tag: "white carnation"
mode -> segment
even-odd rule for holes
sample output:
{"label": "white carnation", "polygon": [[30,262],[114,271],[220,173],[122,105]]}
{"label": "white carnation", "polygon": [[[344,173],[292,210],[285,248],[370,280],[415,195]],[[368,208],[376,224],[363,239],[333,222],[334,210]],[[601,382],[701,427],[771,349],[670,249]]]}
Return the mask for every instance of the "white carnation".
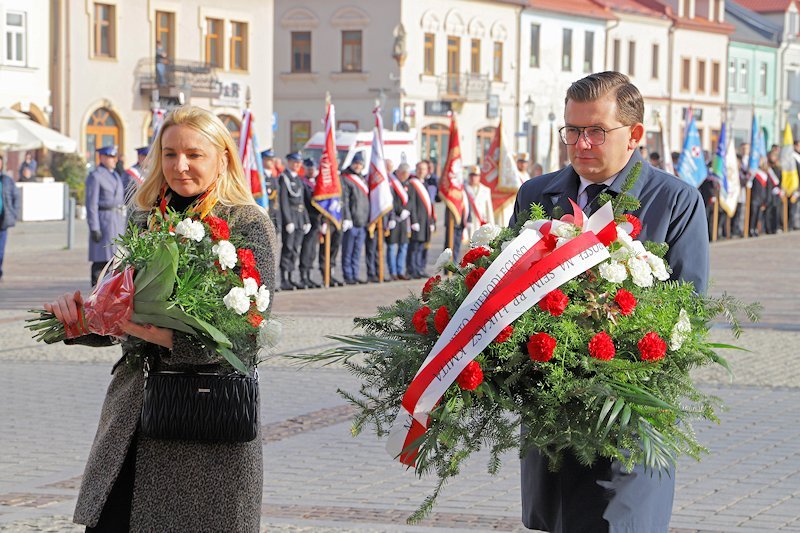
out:
{"label": "white carnation", "polygon": [[556,237],[569,238],[575,237],[581,233],[581,229],[576,226],[572,224],[560,222],[561,221],[553,220],[552,223],[550,233]]}
{"label": "white carnation", "polygon": [[601,277],[612,283],[622,283],[627,277],[627,271],[624,265],[616,261],[603,262],[599,267],[599,272]]}
{"label": "white carnation", "polygon": [[247,277],[243,281],[245,293],[248,297],[254,296],[258,291],[258,285],[255,279]]}
{"label": "white carnation", "polygon": [[237,255],[236,250],[232,243],[226,240],[221,240],[212,247],[212,251],[217,254],[221,269],[223,270],[230,269],[235,267],[237,262]]}
{"label": "white carnation", "polygon": [[183,236],[194,241],[199,242],[205,237],[205,230],[203,225],[201,222],[186,218],[177,224],[175,228],[176,234]]}
{"label": "white carnation", "polygon": [[223,299],[223,301],[227,308],[232,310],[238,314],[243,315],[250,309],[251,300],[247,295],[244,288],[240,287],[233,287]]}
{"label": "white carnation", "polygon": [[279,342],[282,335],[282,324],[276,320],[271,318],[262,321],[259,330],[258,344],[263,347],[274,348]]}
{"label": "white carnation", "polygon": [[665,261],[661,258],[649,253],[644,256],[649,266],[650,266],[654,276],[659,280],[662,281],[669,279],[669,274],[667,270]]}
{"label": "white carnation", "polygon": [[672,330],[670,338],[670,348],[673,352],[679,350],[691,331],[692,329],[688,314],[685,309],[681,309],[679,313],[679,318]]}
{"label": "white carnation", "polygon": [[450,248],[446,248],[437,258],[434,267],[434,271],[438,271],[443,270],[446,265],[453,262],[453,253]]}
{"label": "white carnation", "polygon": [[648,263],[644,259],[632,258],[627,263],[628,269],[634,284],[640,287],[651,287],[653,283],[652,271]]}
{"label": "white carnation", "polygon": [[262,285],[258,290],[255,300],[258,311],[263,313],[269,306],[271,297],[270,292],[266,287],[267,286]]}
{"label": "white carnation", "polygon": [[477,229],[472,235],[471,246],[473,249],[481,246],[488,246],[500,233],[502,229],[500,226],[493,224],[484,224]]}

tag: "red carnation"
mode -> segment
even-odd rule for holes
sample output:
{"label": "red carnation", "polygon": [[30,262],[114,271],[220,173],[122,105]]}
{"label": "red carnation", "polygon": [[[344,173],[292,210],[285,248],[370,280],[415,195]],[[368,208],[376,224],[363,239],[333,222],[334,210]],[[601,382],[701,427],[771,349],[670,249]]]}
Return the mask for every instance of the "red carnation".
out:
{"label": "red carnation", "polygon": [[260,275],[258,271],[255,267],[243,266],[241,270],[241,279],[243,280],[247,278],[252,278],[255,280],[256,284],[260,286],[261,282]]}
{"label": "red carnation", "polygon": [[256,263],[253,251],[249,249],[243,248],[237,249],[237,254],[242,267],[251,267],[255,268]]}
{"label": "red carnation", "polygon": [[490,250],[484,247],[478,247],[470,250],[466,253],[462,259],[461,264],[461,268],[465,267],[469,264],[474,264],[476,260],[482,257],[488,256],[492,253]]}
{"label": "red carnation", "polygon": [[230,234],[229,227],[226,221],[218,217],[208,216],[204,220],[208,225],[210,230],[211,236],[213,240],[226,240],[230,238]]}
{"label": "red carnation", "polygon": [[627,316],[633,312],[637,304],[637,301],[634,295],[630,292],[624,289],[619,289],[616,294],[614,300],[619,307],[622,315]]}
{"label": "red carnation", "polygon": [[494,340],[495,342],[500,343],[504,343],[510,338],[513,333],[514,329],[512,325],[509,325],[502,329]]}
{"label": "red carnation", "polygon": [[262,315],[258,313],[251,313],[248,316],[248,320],[249,322],[254,328],[258,328],[263,321],[264,319]]}
{"label": "red carnation", "polygon": [[541,309],[548,312],[554,316],[559,316],[563,313],[569,302],[569,298],[559,289],[555,289],[544,297],[538,304]]}
{"label": "red carnation", "polygon": [[604,331],[593,336],[588,345],[590,356],[596,359],[607,361],[611,359],[615,356],[615,347],[612,338]]}
{"label": "red carnation", "polygon": [[661,359],[665,356],[666,350],[666,342],[656,333],[651,331],[646,334],[637,344],[642,359],[646,361],[656,361]]}
{"label": "red carnation", "polygon": [[482,383],[484,378],[482,370],[478,362],[473,360],[467,364],[467,365],[457,378],[456,381],[461,388],[465,390],[474,390]]}
{"label": "red carnation", "polygon": [[630,237],[635,239],[640,233],[642,228],[641,221],[635,216],[631,214],[625,214],[625,219],[626,217],[628,223],[630,224],[632,229],[629,233]]}
{"label": "red carnation", "polygon": [[445,306],[440,306],[437,310],[434,316],[434,325],[438,333],[442,333],[451,319]]}
{"label": "red carnation", "polygon": [[427,299],[427,297],[432,290],[435,285],[441,281],[441,276],[437,275],[437,276],[429,278],[426,282],[422,290],[423,299]]}
{"label": "red carnation", "polygon": [[412,319],[412,323],[417,333],[422,334],[426,334],[429,332],[427,323],[427,319],[431,312],[431,309],[427,306],[423,306],[415,313]]}
{"label": "red carnation", "polygon": [[484,273],[486,269],[482,267],[479,267],[474,269],[468,273],[465,279],[466,286],[471,289],[475,286],[481,277]]}
{"label": "red carnation", "polygon": [[532,361],[547,362],[552,358],[557,342],[555,339],[546,333],[540,332],[530,337],[527,346],[527,351]]}

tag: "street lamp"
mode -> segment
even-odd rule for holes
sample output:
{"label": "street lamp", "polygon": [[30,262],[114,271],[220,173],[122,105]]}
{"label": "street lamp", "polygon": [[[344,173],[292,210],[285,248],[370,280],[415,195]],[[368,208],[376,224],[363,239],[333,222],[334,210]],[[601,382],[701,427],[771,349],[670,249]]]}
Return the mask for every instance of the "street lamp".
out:
{"label": "street lamp", "polygon": [[527,99],[524,103],[524,109],[525,113],[528,123],[527,133],[528,145],[528,150],[529,156],[532,160],[534,152],[533,145],[534,141],[533,136],[533,122],[535,107],[535,103],[532,99],[530,94]]}

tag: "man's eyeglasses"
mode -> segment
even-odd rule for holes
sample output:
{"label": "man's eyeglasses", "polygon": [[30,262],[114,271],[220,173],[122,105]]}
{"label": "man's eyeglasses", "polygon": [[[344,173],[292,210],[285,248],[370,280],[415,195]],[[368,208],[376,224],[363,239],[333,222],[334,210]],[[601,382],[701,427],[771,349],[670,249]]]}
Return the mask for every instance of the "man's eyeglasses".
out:
{"label": "man's eyeglasses", "polygon": [[560,138],[563,143],[567,145],[576,145],[582,133],[584,138],[590,145],[595,146],[604,144],[608,132],[627,127],[629,127],[625,125],[613,128],[607,130],[601,127],[595,126],[581,127],[569,126],[565,126],[559,129]]}

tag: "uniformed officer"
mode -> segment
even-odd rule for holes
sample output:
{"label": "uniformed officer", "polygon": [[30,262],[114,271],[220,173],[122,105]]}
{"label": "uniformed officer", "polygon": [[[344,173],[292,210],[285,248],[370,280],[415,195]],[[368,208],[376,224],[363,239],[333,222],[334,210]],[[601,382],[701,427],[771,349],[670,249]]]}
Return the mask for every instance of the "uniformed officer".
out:
{"label": "uniformed officer", "polygon": [[126,176],[123,176],[123,180],[127,179],[126,188],[126,201],[132,195],[136,188],[143,183],[145,175],[144,164],[149,151],[149,147],[145,146],[136,149],[137,155],[137,163],[126,170]]}
{"label": "uniformed officer", "polygon": [[315,259],[318,254],[319,248],[319,232],[322,214],[312,204],[312,200],[317,176],[319,172],[314,161],[310,158],[306,158],[303,163],[305,172],[303,178],[305,192],[304,198],[309,220],[311,226],[310,231],[304,234],[302,241],[300,257],[300,283],[306,288],[319,288],[322,286],[310,278],[310,274]]}
{"label": "uniformed officer", "polygon": [[99,275],[105,265],[113,256],[116,250],[114,242],[118,235],[124,232],[126,219],[125,206],[125,183],[123,178],[115,169],[118,157],[117,146],[103,146],[98,151],[100,163],[87,177],[85,184],[85,193],[87,216],[90,233],[89,246],[89,261],[91,261],[91,277],[92,287],[96,284]]}
{"label": "uniformed officer", "polygon": [[516,164],[517,168],[523,175],[523,179],[526,181],[531,177],[529,169],[530,162],[530,158],[528,152],[520,152],[517,156]]}
{"label": "uniformed officer", "polygon": [[358,152],[353,158],[349,167],[342,172],[343,219],[342,224],[343,235],[342,242],[342,267],[345,284],[367,283],[358,277],[360,268],[361,252],[365,245],[366,237],[366,227],[369,221],[369,186],[360,173],[364,170],[364,161],[362,153]]}
{"label": "uniformed officer", "polygon": [[297,266],[303,235],[310,231],[311,226],[305,204],[304,193],[304,185],[299,175],[299,171],[302,164],[302,155],[298,152],[294,152],[287,155],[287,168],[280,174],[279,200],[282,219],[282,244],[280,264],[282,277],[281,284],[281,290],[290,290],[306,288],[302,284],[293,280],[292,275]]}
{"label": "uniformed officer", "polygon": [[281,228],[281,218],[280,203],[278,198],[279,190],[279,180],[275,172],[275,157],[273,149],[269,148],[261,152],[261,156],[263,165],[266,190],[268,201],[268,211],[273,224],[277,230]]}

